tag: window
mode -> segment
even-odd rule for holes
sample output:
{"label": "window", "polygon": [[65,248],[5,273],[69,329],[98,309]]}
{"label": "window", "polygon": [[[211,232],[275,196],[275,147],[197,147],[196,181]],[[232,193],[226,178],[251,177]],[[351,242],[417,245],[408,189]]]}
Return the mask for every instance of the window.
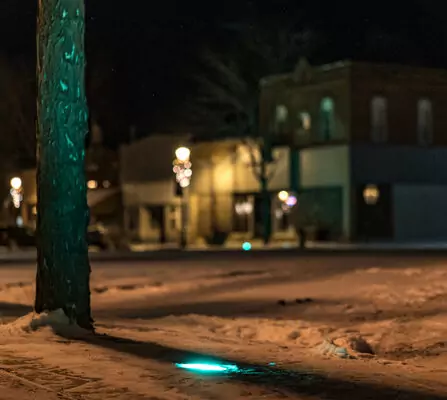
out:
{"label": "window", "polygon": [[287,122],[288,116],[288,110],[286,106],[282,105],[278,105],[276,108],[275,115],[275,125],[274,130],[275,128],[275,133],[284,133],[284,129]]}
{"label": "window", "polygon": [[298,116],[299,124],[299,128],[298,133],[301,134],[306,134],[310,132],[312,126],[312,122],[310,114],[307,112],[300,112]]}
{"label": "window", "polygon": [[432,104],[430,100],[426,99],[419,99],[417,107],[417,119],[418,127],[417,125],[418,133],[418,143],[421,145],[428,145],[432,143],[433,139],[433,121]]}
{"label": "window", "polygon": [[334,137],[335,133],[335,122],[334,107],[334,103],[333,99],[329,97],[326,97],[322,99],[320,106],[320,139],[324,141],[329,140]]}
{"label": "window", "polygon": [[233,230],[236,232],[249,232],[250,228],[250,223],[252,218],[253,210],[253,203],[248,195],[235,195],[233,201],[234,205],[233,210]]}
{"label": "window", "polygon": [[371,104],[371,138],[373,142],[378,143],[382,143],[387,141],[388,137],[388,121],[387,110],[388,106],[386,97],[381,96],[377,96],[372,99]]}

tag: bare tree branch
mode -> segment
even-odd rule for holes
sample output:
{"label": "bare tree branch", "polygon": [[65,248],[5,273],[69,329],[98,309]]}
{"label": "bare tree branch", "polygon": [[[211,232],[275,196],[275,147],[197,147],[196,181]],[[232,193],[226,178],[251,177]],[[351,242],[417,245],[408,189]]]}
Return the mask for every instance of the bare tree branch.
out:
{"label": "bare tree branch", "polygon": [[2,157],[10,160],[13,164],[18,162],[18,159],[34,162],[36,153],[35,136],[35,117],[36,111],[34,97],[35,99],[35,82],[34,75],[24,62],[18,61],[12,62],[3,58],[0,61],[0,94],[2,101],[0,104],[0,124],[3,131],[1,151]]}

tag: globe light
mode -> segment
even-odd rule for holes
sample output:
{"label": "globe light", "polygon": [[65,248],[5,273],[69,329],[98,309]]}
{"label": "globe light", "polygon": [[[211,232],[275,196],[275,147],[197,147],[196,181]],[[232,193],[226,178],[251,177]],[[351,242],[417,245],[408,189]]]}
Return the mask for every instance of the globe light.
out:
{"label": "globe light", "polygon": [[250,251],[252,248],[252,246],[250,242],[244,242],[242,245],[242,249],[245,251]]}
{"label": "globe light", "polygon": [[13,189],[17,190],[21,189],[22,185],[22,181],[19,177],[15,177],[11,179],[10,184]]}
{"label": "globe light", "polygon": [[179,181],[179,185],[183,188],[185,188],[189,186],[190,182],[191,181],[187,178],[184,178]]}
{"label": "globe light", "polygon": [[364,190],[363,192],[363,196],[365,203],[369,205],[373,205],[377,204],[378,201],[380,196],[380,192],[377,186],[375,185],[367,185]]}
{"label": "globe light", "polygon": [[292,207],[296,205],[297,203],[297,198],[294,196],[289,196],[285,201],[285,204],[286,202],[287,206]]}
{"label": "globe light", "polygon": [[98,186],[98,182],[94,180],[89,180],[87,183],[88,190],[89,189],[96,189]]}
{"label": "globe light", "polygon": [[287,201],[288,197],[289,197],[289,193],[286,191],[282,191],[278,193],[278,196],[279,200],[284,202]]}
{"label": "globe light", "polygon": [[180,161],[182,162],[186,162],[189,161],[190,156],[191,152],[189,148],[185,147],[180,147],[176,149],[175,154],[176,158]]}

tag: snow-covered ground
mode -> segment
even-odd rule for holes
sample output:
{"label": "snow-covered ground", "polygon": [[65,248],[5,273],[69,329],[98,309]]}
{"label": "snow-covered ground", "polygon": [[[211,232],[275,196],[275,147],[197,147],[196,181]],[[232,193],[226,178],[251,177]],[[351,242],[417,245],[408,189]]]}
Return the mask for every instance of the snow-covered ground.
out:
{"label": "snow-covered ground", "polygon": [[[28,314],[33,298],[34,268],[30,265],[6,265],[0,268],[0,309],[5,322],[0,328],[0,387],[8,385],[12,398],[18,398],[14,391],[25,389],[13,386],[12,381],[30,389],[34,399],[51,399],[51,395],[69,399],[218,399],[227,400],[248,399],[447,399],[447,264],[442,258],[415,256],[406,258],[397,256],[366,257],[350,255],[334,257],[264,258],[227,261],[223,258],[210,261],[103,263],[93,265],[92,298],[98,334],[94,336],[68,326],[63,315],[53,314],[44,319]],[[211,361],[238,366],[229,373],[193,373],[176,368],[178,363]]]}

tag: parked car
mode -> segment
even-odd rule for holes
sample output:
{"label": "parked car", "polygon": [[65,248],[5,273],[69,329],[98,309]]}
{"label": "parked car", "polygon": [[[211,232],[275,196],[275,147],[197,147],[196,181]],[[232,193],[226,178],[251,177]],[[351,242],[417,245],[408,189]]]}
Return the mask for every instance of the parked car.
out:
{"label": "parked car", "polygon": [[[36,246],[36,239],[35,232],[32,228],[26,227],[9,226],[7,227],[0,227],[0,245],[8,248],[12,250],[14,249],[34,247]],[[88,228],[87,238],[89,246],[93,246],[98,247],[102,250],[113,249],[114,247],[113,241],[108,237],[106,230],[99,225],[93,225]]]}
{"label": "parked car", "polygon": [[31,247],[35,247],[36,245],[35,233],[34,233],[33,229],[26,227],[9,226],[7,227],[0,227],[0,246],[5,246],[11,249]]}

